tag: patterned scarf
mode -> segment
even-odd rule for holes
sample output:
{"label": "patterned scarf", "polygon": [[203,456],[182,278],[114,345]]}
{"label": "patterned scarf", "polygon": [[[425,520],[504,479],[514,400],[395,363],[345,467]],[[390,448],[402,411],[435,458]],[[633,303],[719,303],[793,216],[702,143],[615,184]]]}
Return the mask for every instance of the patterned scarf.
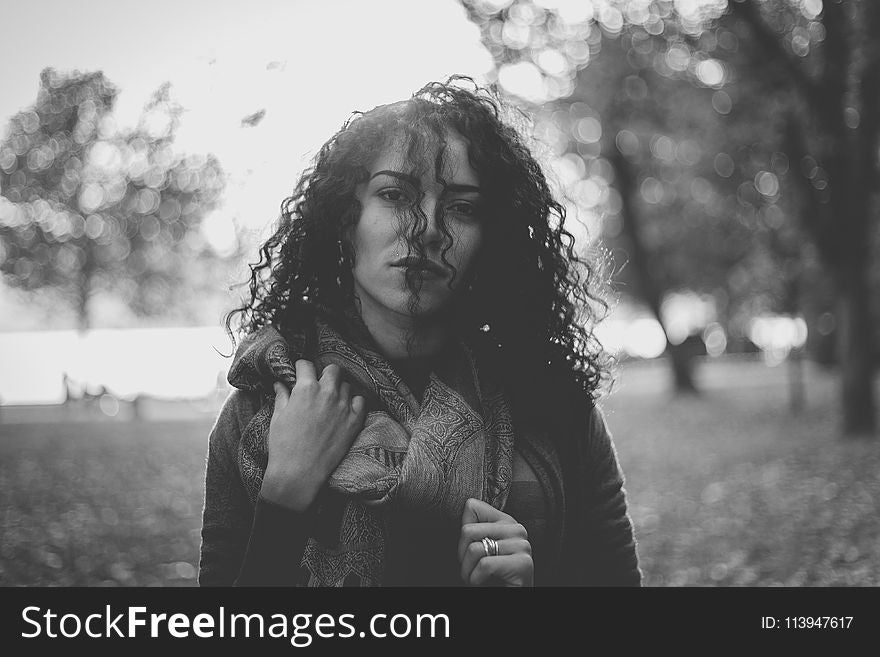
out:
{"label": "patterned scarf", "polygon": [[293,363],[302,356],[314,362],[318,376],[326,365],[337,363],[355,393],[366,396],[368,411],[364,428],[329,479],[317,502],[341,499],[341,518],[335,532],[310,537],[300,563],[309,572],[309,586],[340,586],[355,583],[365,587],[382,585],[388,507],[430,511],[458,520],[468,497],[477,497],[500,509],[506,501],[511,478],[514,436],[509,407],[499,387],[479,378],[471,351],[463,344],[455,344],[431,375],[420,403],[384,358],[375,349],[344,338],[325,321],[315,319],[316,348],[307,352],[304,334],[284,336],[270,326],[249,335],[238,348],[228,379],[235,388],[261,392],[262,405],[244,431],[239,450],[239,471],[252,503],[256,503],[267,462],[267,439],[274,406],[273,382],[279,380],[292,387],[296,378]]}

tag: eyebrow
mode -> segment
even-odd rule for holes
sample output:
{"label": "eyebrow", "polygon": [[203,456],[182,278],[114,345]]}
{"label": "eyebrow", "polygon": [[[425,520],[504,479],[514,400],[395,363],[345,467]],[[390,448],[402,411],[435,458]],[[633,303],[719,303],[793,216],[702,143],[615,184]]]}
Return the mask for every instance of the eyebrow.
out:
{"label": "eyebrow", "polygon": [[419,180],[414,176],[400,172],[388,170],[382,170],[373,174],[370,178],[370,180],[381,175],[385,175],[401,179],[408,183],[414,187],[419,187]]}
{"label": "eyebrow", "polygon": [[[371,175],[370,180],[381,175],[385,175],[401,179],[414,187],[420,187],[420,182],[418,178],[406,173],[389,170],[381,170]],[[444,191],[454,193],[469,192],[481,193],[479,186],[460,183],[443,184]]]}

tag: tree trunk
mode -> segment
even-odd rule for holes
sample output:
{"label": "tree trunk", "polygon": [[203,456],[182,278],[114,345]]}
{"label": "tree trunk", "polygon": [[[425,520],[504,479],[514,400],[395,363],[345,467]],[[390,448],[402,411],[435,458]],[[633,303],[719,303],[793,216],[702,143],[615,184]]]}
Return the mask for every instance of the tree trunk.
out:
{"label": "tree trunk", "polygon": [[670,342],[667,336],[667,348],[673,373],[675,390],[678,394],[697,394],[698,390],[696,386],[693,374],[693,358],[683,345],[675,345]]}
{"label": "tree trunk", "polygon": [[87,276],[81,276],[80,280],[77,286],[76,295],[76,307],[78,331],[82,334],[86,333],[89,327],[89,315],[88,311],[89,291],[89,285]]}
{"label": "tree trunk", "polygon": [[643,299],[650,309],[666,335],[666,352],[672,371],[675,393],[694,394],[698,393],[693,374],[693,359],[686,346],[673,344],[670,340],[660,312],[663,290],[649,269],[649,255],[642,236],[637,213],[633,206],[633,197],[636,192],[634,177],[628,162],[612,142],[604,149],[613,168],[621,200],[621,209],[622,229],[630,243],[630,265],[632,269]]}
{"label": "tree trunk", "polygon": [[839,287],[839,312],[838,351],[841,365],[842,387],[843,426],[844,435],[850,437],[866,437],[875,435],[877,427],[874,392],[874,350],[870,312],[870,298],[866,263],[851,263],[843,274],[844,282]]}
{"label": "tree trunk", "polygon": [[85,255],[84,261],[80,270],[76,275],[74,294],[78,330],[80,334],[85,334],[90,327],[89,306],[91,294],[92,280],[95,273],[95,256],[92,241],[86,238],[80,245]]}
{"label": "tree trunk", "polygon": [[[869,273],[872,253],[873,193],[877,180],[877,146],[880,135],[880,98],[878,94],[876,77],[880,72],[880,51],[874,42],[875,34],[863,31],[866,25],[872,29],[880,28],[880,12],[875,1],[862,6],[862,26],[854,40],[854,55],[851,59],[850,76],[856,83],[849,98],[842,98],[839,106],[841,119],[830,131],[834,138],[834,157],[841,157],[832,174],[832,202],[843,246],[834,267],[840,306],[839,351],[842,377],[843,431],[845,436],[873,436],[877,429],[874,390],[875,352],[873,343],[872,294]],[[842,119],[846,108],[852,104],[860,110],[860,120],[845,127]]]}
{"label": "tree trunk", "polygon": [[799,414],[804,409],[806,393],[806,388],[804,380],[803,355],[803,348],[795,348],[789,354],[788,361],[789,403],[790,410],[793,415]]}

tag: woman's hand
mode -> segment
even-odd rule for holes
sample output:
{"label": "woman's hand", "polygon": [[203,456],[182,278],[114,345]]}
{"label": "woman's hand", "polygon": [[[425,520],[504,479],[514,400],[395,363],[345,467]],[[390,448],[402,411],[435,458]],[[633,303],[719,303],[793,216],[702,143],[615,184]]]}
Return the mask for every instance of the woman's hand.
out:
{"label": "woman's hand", "polygon": [[[509,515],[480,500],[472,498],[465,503],[458,549],[462,580],[469,585],[533,586],[534,576],[534,566],[526,529]],[[482,541],[485,537],[497,541],[497,555],[488,556]]]}
{"label": "woman's hand", "polygon": [[297,360],[295,364],[297,380],[290,394],[281,382],[275,382],[276,399],[268,437],[268,462],[261,489],[261,496],[269,501],[300,511],[304,510],[312,503],[321,487],[340,462],[363,427],[365,418],[365,399],[359,395],[352,396],[349,384],[341,379],[341,369],[335,364],[327,365],[318,381],[314,365],[308,360]]}

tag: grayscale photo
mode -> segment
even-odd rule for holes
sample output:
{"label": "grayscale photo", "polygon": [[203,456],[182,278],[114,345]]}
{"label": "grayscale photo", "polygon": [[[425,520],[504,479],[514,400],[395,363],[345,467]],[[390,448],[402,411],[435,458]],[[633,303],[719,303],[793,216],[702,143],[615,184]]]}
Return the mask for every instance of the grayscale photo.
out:
{"label": "grayscale photo", "polygon": [[[880,354],[880,2],[870,0],[154,0],[0,2],[0,587],[456,587],[851,588],[880,586],[880,455],[877,372]],[[852,615],[830,607],[813,619],[755,608],[761,628],[845,627]],[[417,617],[402,607],[369,631],[416,636]],[[222,609],[179,622],[197,636],[228,621]],[[122,625],[148,633],[154,608],[131,607]],[[49,633],[50,616],[18,611],[24,632]],[[347,638],[366,625],[338,615],[335,636]],[[70,614],[60,632],[90,631]]]}

